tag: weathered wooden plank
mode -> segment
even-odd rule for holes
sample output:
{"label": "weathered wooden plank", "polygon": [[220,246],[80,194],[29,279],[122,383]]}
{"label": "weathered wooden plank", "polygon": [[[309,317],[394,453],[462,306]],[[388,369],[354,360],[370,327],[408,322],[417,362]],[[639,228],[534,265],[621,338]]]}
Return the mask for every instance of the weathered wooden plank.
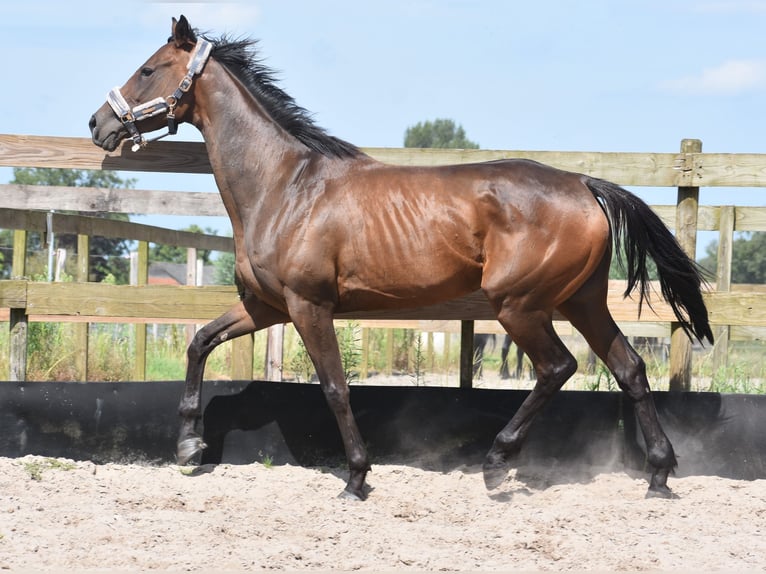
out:
{"label": "weathered wooden plank", "polygon": [[766,183],[766,158],[765,154],[733,153],[696,153],[694,157],[694,181],[693,185],[701,187],[763,187]]}
{"label": "weathered wooden plank", "polygon": [[766,231],[766,207],[748,207],[736,206],[735,211],[736,216],[735,225],[735,230],[740,231]]}
{"label": "weathered wooden plank", "polygon": [[37,167],[83,169],[101,169],[122,171],[190,173],[212,173],[204,143],[176,141],[155,142],[138,152],[132,152],[127,142],[113,152],[108,153],[94,145],[90,139],[59,137],[16,135],[2,135],[0,137],[0,165],[14,167]]}
{"label": "weathered wooden plank", "polygon": [[738,326],[766,326],[766,293],[751,293],[733,292],[729,293],[717,292],[705,296],[705,300],[708,310],[711,324]]}
{"label": "weathered wooden plank", "polygon": [[7,308],[25,308],[27,299],[27,288],[28,282],[25,280],[6,280],[0,281],[0,307]]}
{"label": "weathered wooden plank", "polygon": [[654,186],[676,186],[684,181],[683,161],[678,154],[668,153],[571,152],[514,150],[474,150],[422,149],[416,150],[392,148],[366,148],[365,151],[378,160],[393,164],[408,165],[442,165],[488,161],[515,158],[531,159],[564,170],[582,173],[616,182],[621,185]]}
{"label": "weathered wooden plank", "polygon": [[[0,281],[0,301],[24,307],[24,292],[22,286],[26,285],[28,315],[41,315],[142,318],[197,320],[201,322],[217,317],[239,300],[234,286],[210,286],[200,287],[157,285],[137,286],[71,283],[55,283],[12,281]],[[465,297],[440,304],[420,308],[346,313],[337,314],[336,319],[383,320],[481,320],[495,322],[495,317],[483,294],[477,291]],[[719,324],[748,325],[766,324],[766,293],[737,292],[730,294],[712,292],[704,296],[711,312],[711,321]],[[675,318],[668,305],[657,298],[653,300],[651,309],[645,302],[639,318],[637,301],[630,298],[624,299],[618,282],[613,282],[608,297],[609,307],[616,321],[669,322]]]}
{"label": "weathered wooden plank", "polygon": [[[108,237],[187,247],[220,251],[234,251],[233,239],[229,237],[215,236],[169,229],[137,223],[94,217],[53,213],[51,217],[53,232],[60,234],[70,234]],[[47,229],[48,213],[42,212],[28,211],[0,208],[0,229],[22,229],[44,233]]]}
{"label": "weathered wooden plank", "polygon": [[[74,211],[100,213],[135,213],[161,215],[227,216],[218,193],[196,192],[136,190],[111,190],[100,188],[63,187],[51,186],[25,186],[10,184],[0,184],[0,209],[12,209],[18,211],[4,215],[0,211],[0,228],[19,228],[27,224],[29,230],[44,230],[44,219],[35,215],[27,216],[23,214],[26,210],[49,211],[52,205],[51,198],[55,197],[56,209],[62,211]],[[736,231],[766,231],[766,207],[737,206]],[[720,206],[699,205],[697,230],[709,231],[717,230],[719,225]],[[671,230],[675,227],[675,205],[651,205],[652,208]],[[212,249],[212,247],[197,246],[199,248]],[[160,232],[152,231],[155,235]]]}
{"label": "weathered wooden plank", "polygon": [[[371,156],[381,161],[402,165],[440,165],[510,158],[528,158],[560,168],[610,180],[623,185],[666,187],[693,186],[766,187],[766,155],[757,154],[570,152],[515,150],[449,150],[402,148],[362,148]],[[187,173],[212,173],[204,142],[163,141],[155,142],[137,153],[131,152],[129,142],[109,154],[92,144],[90,139],[0,134],[0,166],[21,167],[46,167]]]}
{"label": "weathered wooden plank", "polygon": [[[130,322],[177,321],[203,323],[219,316],[239,300],[234,286],[210,286],[200,287],[153,285],[142,286],[108,285],[93,283],[49,283],[18,281],[0,281],[0,307],[26,308],[28,314],[37,318],[63,319],[67,316],[95,321],[106,318]],[[476,292],[463,298],[436,305],[414,309],[360,312],[337,314],[337,319],[367,320],[367,326],[374,326],[376,321],[382,321],[382,325],[395,326],[397,321],[442,321],[477,320],[479,332],[500,332],[489,328],[496,324],[495,317],[483,294]],[[766,326],[766,292],[744,291],[738,289],[730,293],[711,292],[704,295],[710,314],[711,323],[739,326]],[[607,301],[611,312],[617,322],[672,322],[675,318],[669,306],[657,296],[653,298],[651,309],[645,302],[639,318],[637,301],[631,298],[623,299],[621,281],[612,281]],[[555,319],[561,321],[562,317],[555,315]]]}
{"label": "weathered wooden plank", "polygon": [[143,317],[193,319],[203,322],[217,317],[239,300],[235,286],[196,287],[157,285],[135,286],[88,283],[45,283],[29,282],[27,290],[28,301],[27,308],[29,315],[75,315],[102,317]]}
{"label": "weathered wooden plank", "polygon": [[73,211],[99,213],[113,213],[158,215],[227,216],[226,212],[217,189],[210,192],[160,191],[132,189],[119,189],[53,186],[37,186],[10,184],[1,184],[0,189],[0,207],[24,210],[50,210],[53,206],[52,198],[55,198],[55,209],[61,211]]}
{"label": "weathered wooden plank", "polygon": [[730,340],[735,341],[766,341],[766,326],[735,326],[730,328]]}

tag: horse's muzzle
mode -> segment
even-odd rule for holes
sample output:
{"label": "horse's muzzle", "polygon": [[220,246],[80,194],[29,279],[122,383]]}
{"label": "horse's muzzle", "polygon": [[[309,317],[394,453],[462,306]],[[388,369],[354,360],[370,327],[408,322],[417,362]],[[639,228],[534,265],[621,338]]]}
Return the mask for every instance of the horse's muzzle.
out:
{"label": "horse's muzzle", "polygon": [[115,118],[110,109],[106,119],[99,119],[99,113],[101,110],[92,115],[89,121],[89,127],[94,144],[109,152],[114,151],[127,134],[121,123]]}

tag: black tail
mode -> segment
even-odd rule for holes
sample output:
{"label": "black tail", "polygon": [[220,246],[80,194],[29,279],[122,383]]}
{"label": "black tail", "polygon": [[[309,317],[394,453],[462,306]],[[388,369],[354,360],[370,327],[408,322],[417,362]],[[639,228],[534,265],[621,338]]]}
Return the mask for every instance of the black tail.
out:
{"label": "black tail", "polygon": [[639,313],[644,299],[649,305],[649,280],[646,260],[647,254],[654,260],[658,273],[662,296],[669,304],[685,332],[690,338],[696,337],[701,343],[705,337],[712,343],[714,339],[708,320],[708,313],[701,294],[701,286],[704,281],[700,268],[681,248],[673,235],[648,205],[635,195],[613,183],[598,179],[586,177],[584,183],[601,203],[609,218],[615,243],[624,245],[628,283],[624,296],[628,296],[635,288],[639,288]]}

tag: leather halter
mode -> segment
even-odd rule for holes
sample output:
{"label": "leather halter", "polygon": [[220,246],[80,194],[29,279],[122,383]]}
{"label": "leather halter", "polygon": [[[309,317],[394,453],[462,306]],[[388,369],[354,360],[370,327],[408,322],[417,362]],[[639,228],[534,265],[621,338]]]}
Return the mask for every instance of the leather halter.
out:
{"label": "leather halter", "polygon": [[[187,72],[172,95],[165,98],[159,97],[131,108],[121,93],[119,87],[113,88],[107,95],[107,102],[128,131],[134,143],[131,149],[134,153],[147,145],[149,141],[154,141],[177,133],[177,125],[174,112],[180,99],[191,87],[194,77],[202,72],[212,50],[212,42],[199,38],[192,52],[187,67]],[[148,140],[139,132],[136,122],[156,116],[164,112],[167,112],[168,132]]]}

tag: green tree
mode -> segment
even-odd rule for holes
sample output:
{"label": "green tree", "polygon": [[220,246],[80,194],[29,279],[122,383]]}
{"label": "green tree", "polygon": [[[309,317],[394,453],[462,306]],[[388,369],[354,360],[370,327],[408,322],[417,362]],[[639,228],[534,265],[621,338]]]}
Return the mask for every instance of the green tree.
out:
{"label": "green tree", "polygon": [[[766,283],[766,232],[744,232],[732,241],[732,266],[731,283],[762,284]],[[713,274],[717,268],[718,246],[718,241],[713,241],[706,248],[706,255],[700,260],[700,264]]]}
{"label": "green tree", "polygon": [[[157,244],[153,244],[150,250],[150,260],[157,261],[175,263],[186,263],[187,259],[187,250],[185,247]],[[211,228],[200,228],[197,224],[193,224],[188,227],[181,230],[183,231],[209,235],[217,235],[217,231]],[[198,250],[197,255],[198,259],[202,259],[204,265],[211,264],[211,255],[213,253],[209,250]]]}
{"label": "green tree", "polygon": [[430,121],[420,122],[406,129],[404,141],[404,147],[411,148],[478,149],[480,145],[468,139],[462,126],[458,125],[451,119],[437,119]]}
{"label": "green tree", "polygon": [[[36,168],[14,168],[12,184],[25,185],[79,187],[95,187],[115,189],[129,189],[135,185],[135,179],[123,179],[113,171]],[[113,275],[119,283],[127,282],[129,277],[129,263],[126,257],[129,248],[125,240],[100,237],[92,237],[90,243],[90,280],[100,281],[108,275]],[[29,233],[27,247],[30,253],[28,265],[28,275],[43,275],[47,267],[47,254],[43,243],[44,239],[39,233]],[[73,235],[56,235],[54,246],[75,253],[77,244],[77,237]],[[121,214],[63,211],[62,213],[87,215],[125,221],[129,220],[127,215]],[[4,230],[0,236],[0,249],[7,254],[12,242],[12,231]],[[7,256],[3,258],[2,276],[7,277],[10,273],[10,266],[5,263],[9,260]]]}
{"label": "green tree", "polygon": [[213,261],[214,269],[214,282],[219,285],[235,285],[235,277],[234,273],[235,267],[235,256],[233,252],[221,252],[217,258]]}

